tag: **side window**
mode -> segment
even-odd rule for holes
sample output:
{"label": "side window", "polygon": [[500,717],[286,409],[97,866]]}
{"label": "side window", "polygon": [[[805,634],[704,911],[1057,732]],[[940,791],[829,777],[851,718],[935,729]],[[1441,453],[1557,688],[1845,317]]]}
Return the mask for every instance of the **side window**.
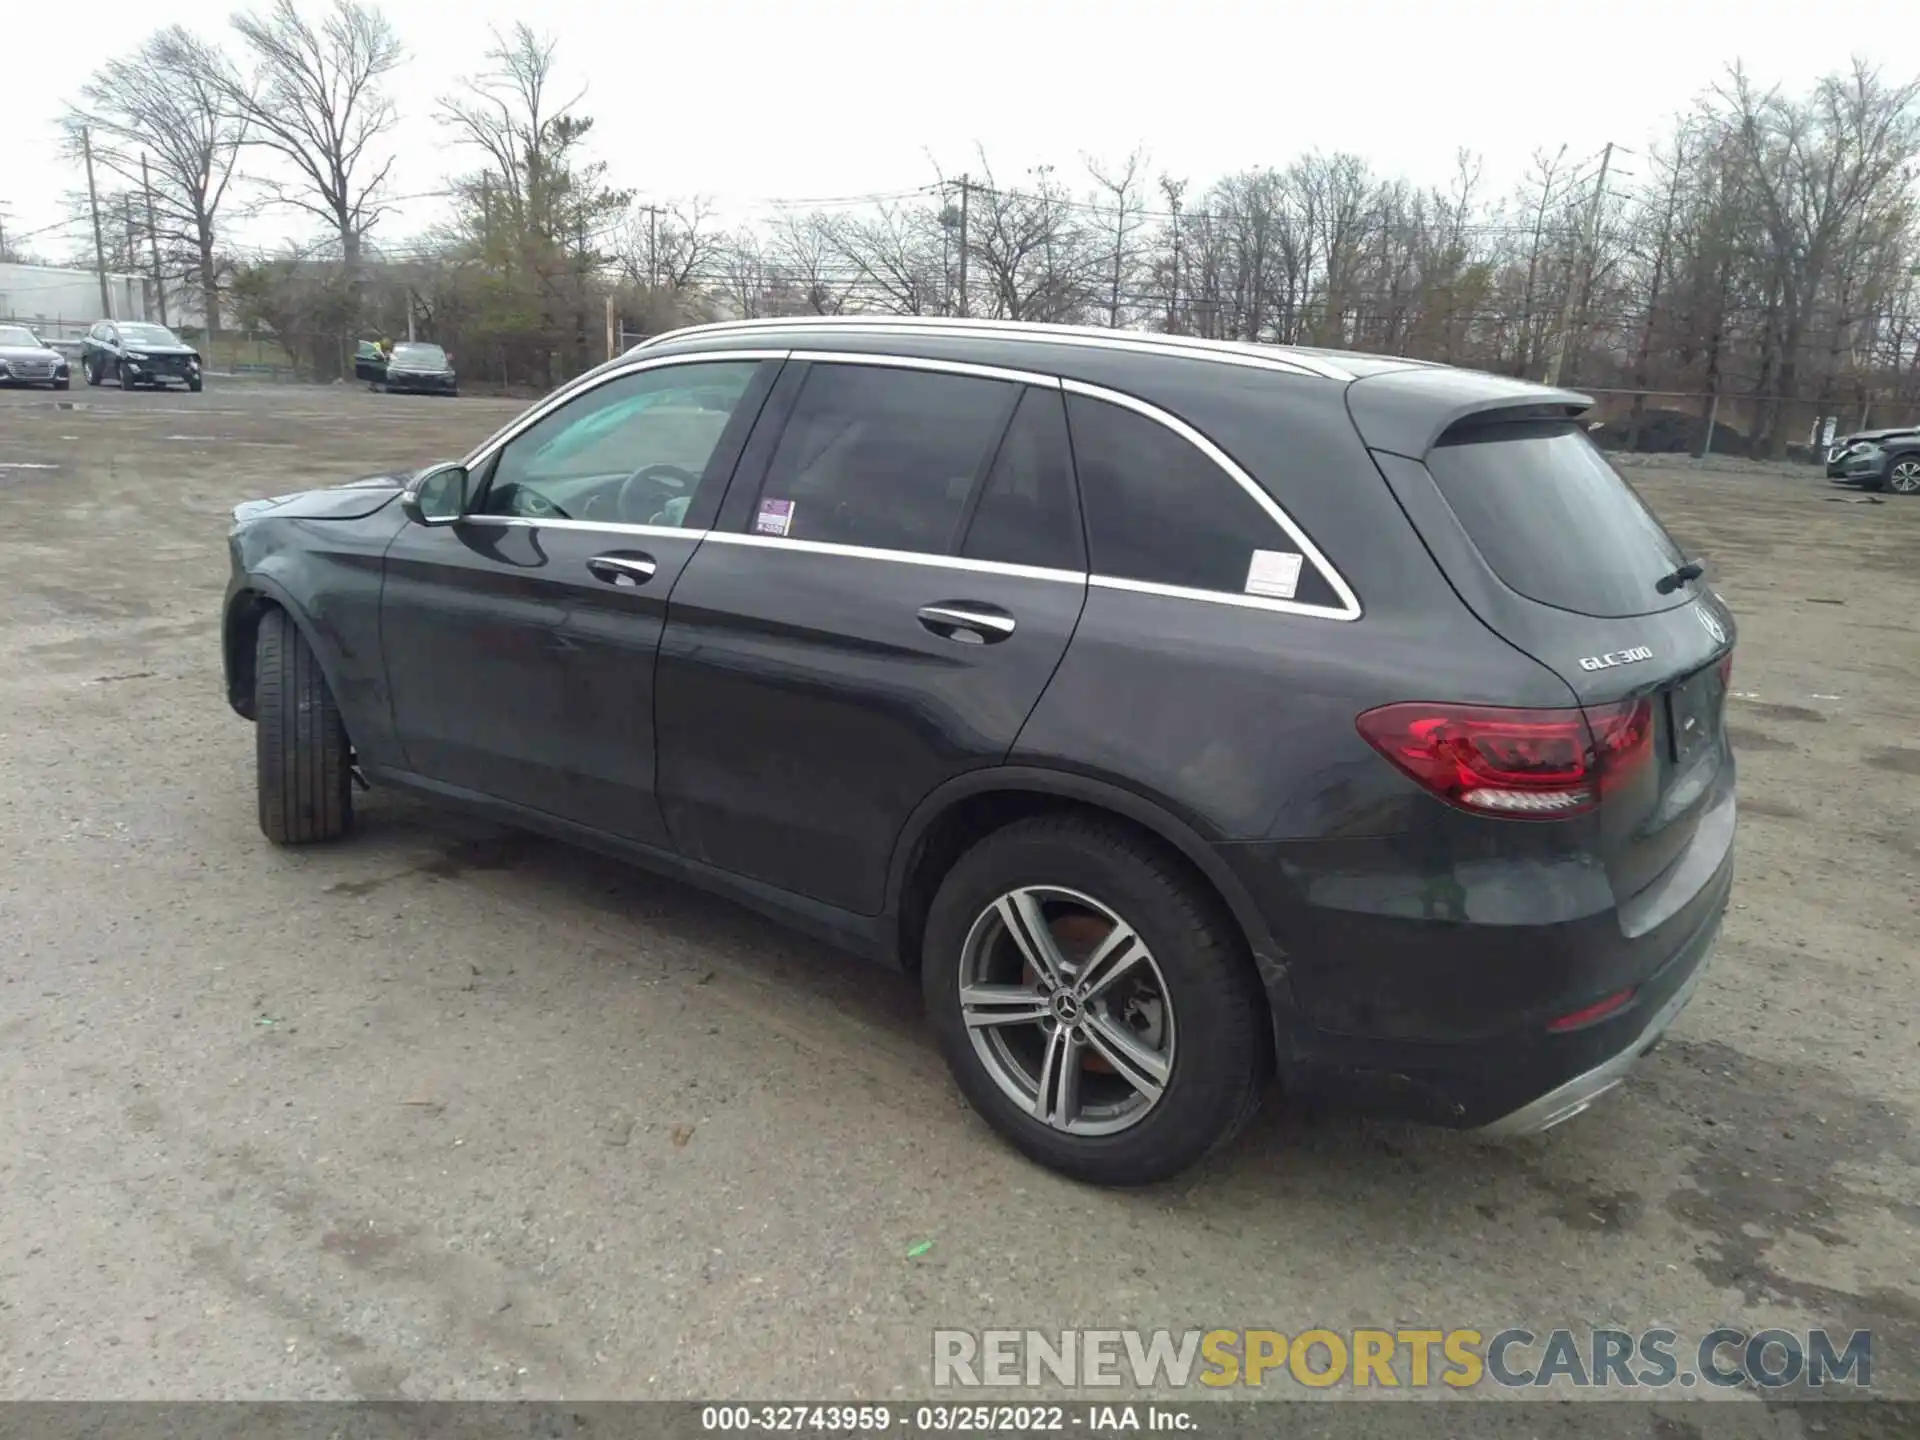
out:
{"label": "side window", "polygon": [[1291,600],[1304,580],[1301,555],[1270,515],[1209,457],[1174,431],[1126,407],[1070,393],[1067,406],[1094,573],[1104,576],[1206,590]]}
{"label": "side window", "polygon": [[680,526],[726,428],[760,364],[756,361],[714,361],[640,371],[608,381],[558,407],[507,443],[497,457],[476,514]]}
{"label": "side window", "polygon": [[750,524],[752,533],[867,547],[950,554],[971,494],[994,453],[1019,394],[1019,386],[1004,382],[914,369],[816,362],[809,372],[771,460]]}
{"label": "side window", "polygon": [[1058,391],[1030,388],[1025,392],[996,457],[969,524],[961,553],[970,558],[1076,571],[1085,569],[1085,549],[1071,471],[1071,454],[1062,397]]}

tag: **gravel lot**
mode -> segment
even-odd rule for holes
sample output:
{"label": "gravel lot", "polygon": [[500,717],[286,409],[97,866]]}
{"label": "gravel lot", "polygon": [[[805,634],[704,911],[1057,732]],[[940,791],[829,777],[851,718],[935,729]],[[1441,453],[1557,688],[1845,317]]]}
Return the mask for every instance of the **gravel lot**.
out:
{"label": "gravel lot", "polygon": [[924,1397],[934,1326],[1477,1326],[1872,1327],[1878,1390],[1920,1396],[1920,1167],[1920,501],[1853,505],[1815,476],[1634,467],[1629,473],[1684,541],[1701,549],[1743,626],[1732,717],[1742,768],[1741,879],[1710,983],[1626,1089],[1549,1137],[1507,1145],[1272,1106],[1230,1153],[1173,1187],[1121,1195],[1076,1188],[1020,1161],[966,1111],[922,1029],[914,987],[693,892],[549,842],[478,825],[376,793],[348,844],[296,853],[273,850],[255,829],[251,729],[223,704],[217,641],[227,510],[240,499],[463,453],[518,403],[375,396],[362,391],[217,384],[202,395],[0,393],[0,1379],[0,1397]]}

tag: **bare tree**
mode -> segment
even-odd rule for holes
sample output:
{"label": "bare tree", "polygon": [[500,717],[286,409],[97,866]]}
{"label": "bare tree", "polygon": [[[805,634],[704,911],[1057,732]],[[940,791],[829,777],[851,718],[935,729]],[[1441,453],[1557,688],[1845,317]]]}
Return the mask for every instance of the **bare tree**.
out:
{"label": "bare tree", "polygon": [[1136,148],[1119,167],[1107,167],[1089,156],[1082,159],[1099,189],[1094,203],[1102,220],[1103,242],[1108,254],[1103,270],[1106,323],[1111,328],[1119,328],[1129,308],[1127,301],[1135,287],[1144,251],[1142,232],[1146,224],[1145,197],[1148,186],[1146,154]]}
{"label": "bare tree", "polygon": [[999,189],[983,153],[980,158],[985,183],[977,188],[967,240],[970,260],[990,292],[992,314],[1010,320],[1062,322],[1080,318],[1086,307],[1098,259],[1084,227],[1078,223],[1071,200],[1052,179],[1047,166],[1035,171],[1035,185],[1028,190]]}
{"label": "bare tree", "polygon": [[918,315],[939,313],[945,308],[947,285],[943,222],[939,210],[923,203],[879,205],[870,216],[838,215],[826,220],[824,232],[833,253],[844,263],[864,300],[887,313]]}
{"label": "bare tree", "polygon": [[649,205],[638,207],[627,218],[618,254],[624,273],[634,282],[662,288],[675,293],[690,289],[706,278],[726,247],[726,238],[713,228],[711,203],[698,198],[665,207]]}
{"label": "bare tree", "polygon": [[1920,81],[1888,86],[1872,68],[1857,62],[1850,75],[1823,80],[1807,103],[1796,103],[1776,90],[1760,93],[1739,68],[1715,94],[1717,115],[1734,138],[1740,163],[1735,179],[1765,237],[1768,324],[1756,423],[1770,453],[1780,453],[1792,418],[1782,398],[1795,392],[1813,304],[1848,231],[1868,212],[1905,192],[1920,142]]}
{"label": "bare tree", "polygon": [[802,313],[837,314],[844,309],[853,288],[839,267],[832,218],[820,212],[802,214],[784,211],[773,229],[770,248],[780,282],[797,293]]}
{"label": "bare tree", "polygon": [[143,220],[150,194],[154,245],[163,253],[166,278],[191,277],[199,291],[201,309],[209,331],[219,328],[222,267],[216,227],[246,131],[246,120],[227,104],[227,97],[242,87],[225,56],[213,45],[176,25],[155,32],[127,55],[109,61],[80,89],[84,106],[73,108],[69,116],[70,148],[79,149],[77,128],[88,129],[94,164],[129,188],[140,188]]}
{"label": "bare tree", "polygon": [[400,42],[382,11],[356,0],[335,0],[317,26],[301,14],[293,0],[276,0],[270,11],[236,15],[232,22],[255,68],[251,78],[222,81],[227,108],[248,126],[246,141],[276,154],[298,178],[264,180],[270,199],[313,215],[332,228],[350,283],[358,270],[363,241],[384,210],[380,195],[395,157],[379,155],[375,148],[395,121],[396,111],[381,82],[404,58]]}
{"label": "bare tree", "polygon": [[[516,364],[533,366],[551,377],[578,364],[589,350],[597,318],[590,313],[600,298],[593,278],[603,262],[599,244],[631,197],[604,185],[605,163],[585,159],[581,148],[594,123],[575,109],[583,91],[561,102],[554,99],[557,42],[520,23],[505,35],[497,33],[486,57],[492,67],[467,81],[463,92],[440,99],[440,119],[463,146],[479,151],[484,161],[482,172],[463,181],[470,235],[477,235],[479,258],[497,278],[491,303],[482,310],[502,332],[509,317],[522,316]],[[495,343],[504,349],[508,343],[504,333]]]}

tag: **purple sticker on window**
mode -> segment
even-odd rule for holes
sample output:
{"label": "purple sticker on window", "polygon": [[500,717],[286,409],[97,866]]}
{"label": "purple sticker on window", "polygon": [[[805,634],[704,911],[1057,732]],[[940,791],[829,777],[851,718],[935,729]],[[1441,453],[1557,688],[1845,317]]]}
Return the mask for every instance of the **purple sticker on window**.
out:
{"label": "purple sticker on window", "polygon": [[762,499],[754,523],[754,533],[783,537],[790,533],[794,513],[794,502],[780,499]]}

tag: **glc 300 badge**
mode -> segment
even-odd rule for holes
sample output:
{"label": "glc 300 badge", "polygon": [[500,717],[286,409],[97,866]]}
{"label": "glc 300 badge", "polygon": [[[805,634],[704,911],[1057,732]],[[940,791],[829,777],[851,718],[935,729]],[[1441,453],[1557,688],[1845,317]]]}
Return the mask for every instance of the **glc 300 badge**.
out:
{"label": "glc 300 badge", "polygon": [[1594,657],[1581,657],[1578,663],[1584,671],[1598,671],[1652,659],[1653,653],[1650,647],[1638,646]]}

